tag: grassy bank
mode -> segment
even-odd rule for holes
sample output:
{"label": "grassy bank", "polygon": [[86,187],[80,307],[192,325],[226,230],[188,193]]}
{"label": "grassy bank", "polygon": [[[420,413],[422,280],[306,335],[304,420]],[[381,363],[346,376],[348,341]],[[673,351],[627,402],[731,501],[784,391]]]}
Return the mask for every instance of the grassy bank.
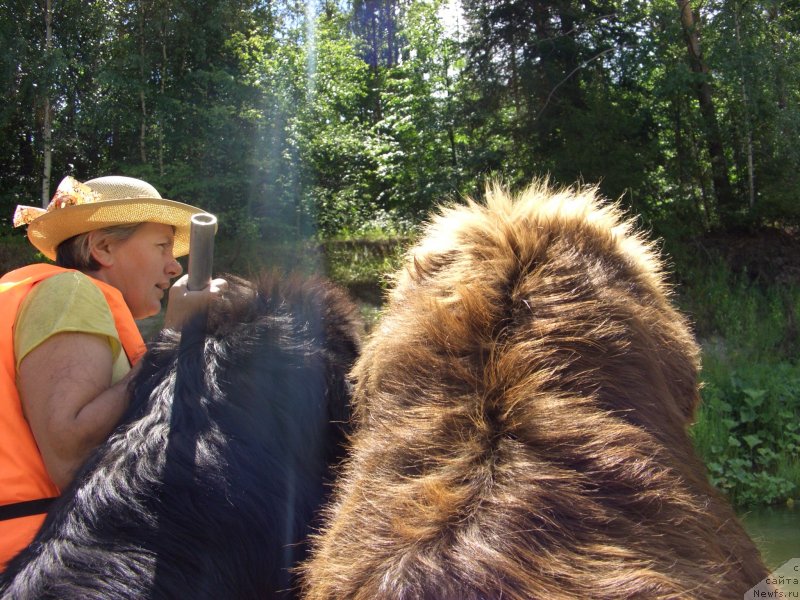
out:
{"label": "grassy bank", "polygon": [[692,431],[696,447],[708,466],[712,481],[727,494],[734,504],[744,507],[785,503],[793,504],[800,496],[800,363],[798,353],[797,317],[800,313],[800,289],[796,285],[752,280],[748,275],[734,273],[728,265],[720,260],[713,259],[703,263],[684,263],[678,270],[683,282],[678,289],[680,306],[692,319],[703,348],[702,392],[703,402]]}

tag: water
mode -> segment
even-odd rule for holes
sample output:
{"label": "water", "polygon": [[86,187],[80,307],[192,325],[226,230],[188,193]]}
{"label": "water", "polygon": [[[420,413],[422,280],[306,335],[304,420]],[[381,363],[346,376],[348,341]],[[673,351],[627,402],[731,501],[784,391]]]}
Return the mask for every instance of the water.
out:
{"label": "water", "polygon": [[[776,569],[791,559],[800,559],[800,508],[789,509],[784,507],[774,508],[770,507],[751,511],[740,516],[745,527],[760,549],[767,566],[772,569]],[[800,592],[800,586],[791,586],[785,586],[784,591]]]}

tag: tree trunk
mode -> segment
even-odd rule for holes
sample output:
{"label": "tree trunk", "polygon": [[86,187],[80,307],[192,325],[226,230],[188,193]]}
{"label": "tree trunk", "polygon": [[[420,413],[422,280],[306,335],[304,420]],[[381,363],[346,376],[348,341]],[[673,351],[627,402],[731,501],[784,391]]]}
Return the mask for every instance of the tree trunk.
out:
{"label": "tree trunk", "polygon": [[396,49],[395,40],[395,4],[393,0],[386,0],[383,4],[383,21],[385,28],[387,51],[387,60],[386,69],[390,68],[396,64],[396,60],[395,53]]}
{"label": "tree trunk", "polygon": [[741,88],[743,108],[743,117],[745,133],[747,162],[748,182],[748,191],[749,207],[752,212],[755,204],[754,163],[753,137],[750,118],[749,103],[745,74],[744,60],[742,54],[740,24],[740,17],[739,12],[740,6],[737,2],[735,9],[734,15],[735,21],[735,31],[740,67]]}
{"label": "tree trunk", "polygon": [[676,0],[680,13],[681,23],[686,39],[689,60],[692,71],[699,76],[696,91],[706,129],[706,143],[711,163],[712,177],[718,208],[723,216],[731,213],[734,208],[734,198],[727,170],[727,162],[717,121],[710,81],[710,72],[702,57],[698,28],[690,4],[690,0]]}
{"label": "tree trunk", "polygon": [[[713,217],[712,211],[713,203],[713,190],[708,190],[707,173],[701,162],[702,151],[702,141],[698,139],[697,129],[691,126],[691,122],[687,122],[687,130],[689,135],[690,149],[688,153],[690,161],[689,168],[693,171],[700,186],[700,206],[702,207],[703,221],[703,225],[706,229],[710,228]],[[685,113],[689,115],[691,110],[689,98],[684,96]]]}
{"label": "tree trunk", "polygon": [[[789,104],[789,100],[787,88],[783,74],[786,65],[786,61],[784,56],[785,48],[780,39],[773,36],[772,41],[775,62],[778,66],[773,71],[774,82],[776,97],[776,104],[779,110],[785,110]],[[771,27],[775,26],[780,18],[782,12],[778,3],[768,4],[767,13],[767,19]]]}
{"label": "tree trunk", "polygon": [[[160,77],[160,93],[162,101],[165,97],[165,83],[167,71],[167,29],[168,16],[165,8],[162,16],[161,33],[161,39],[162,61]],[[165,173],[164,164],[164,147],[165,127],[163,109],[159,113],[159,146],[158,150],[159,174],[163,177]]]}
{"label": "tree trunk", "polygon": [[145,9],[144,2],[139,2],[139,64],[140,86],[139,96],[141,112],[140,123],[140,136],[139,140],[140,158],[142,164],[146,164],[147,160],[146,145],[147,117],[147,110],[145,92],[146,81],[145,78],[145,43],[144,39],[145,13]]}
{"label": "tree trunk", "polygon": [[50,183],[52,163],[52,119],[49,95],[50,91],[50,62],[52,46],[52,19],[51,0],[45,0],[44,16],[45,20],[45,59],[47,67],[47,73],[45,78],[43,105],[43,169],[41,202],[43,207],[47,207],[50,200]]}
{"label": "tree trunk", "polygon": [[515,35],[512,31],[509,41],[509,56],[510,62],[509,66],[510,70],[510,83],[512,102],[514,108],[514,112],[518,115],[520,112],[520,104],[519,77],[518,73],[519,69],[517,62],[517,48]]}

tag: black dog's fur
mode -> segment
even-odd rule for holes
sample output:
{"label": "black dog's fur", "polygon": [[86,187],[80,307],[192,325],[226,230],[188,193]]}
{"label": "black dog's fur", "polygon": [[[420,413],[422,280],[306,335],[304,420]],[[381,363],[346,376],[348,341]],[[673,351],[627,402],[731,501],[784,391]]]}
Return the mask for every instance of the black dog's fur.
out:
{"label": "black dog's fur", "polygon": [[207,319],[199,319],[184,328],[182,339],[166,331],[153,343],[134,382],[131,408],[113,435],[93,455],[51,511],[33,543],[10,562],[0,581],[2,599],[55,598],[109,599],[146,598],[267,598],[293,594],[290,570],[304,555],[304,540],[317,508],[324,499],[331,465],[340,458],[349,415],[349,390],[346,375],[359,350],[360,327],[354,308],[344,294],[326,282],[265,276],[257,285],[231,280],[231,292],[210,308]]}

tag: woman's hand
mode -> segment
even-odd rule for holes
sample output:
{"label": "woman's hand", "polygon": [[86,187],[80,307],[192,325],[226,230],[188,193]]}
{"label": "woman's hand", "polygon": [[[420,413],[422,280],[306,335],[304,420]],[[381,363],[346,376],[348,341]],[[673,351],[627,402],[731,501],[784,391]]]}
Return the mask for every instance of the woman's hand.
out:
{"label": "woman's hand", "polygon": [[185,322],[194,315],[206,310],[211,299],[221,294],[227,289],[228,285],[226,280],[219,278],[212,280],[209,286],[202,290],[192,291],[188,290],[188,275],[184,275],[175,282],[170,289],[168,302],[163,327],[179,331]]}

